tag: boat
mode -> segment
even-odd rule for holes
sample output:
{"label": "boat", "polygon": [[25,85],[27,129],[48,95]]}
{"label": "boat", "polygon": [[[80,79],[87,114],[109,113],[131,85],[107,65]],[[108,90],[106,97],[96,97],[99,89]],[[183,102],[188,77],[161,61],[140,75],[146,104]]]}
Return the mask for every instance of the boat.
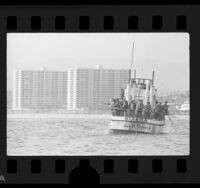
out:
{"label": "boat", "polygon": [[[133,116],[133,118],[129,115],[126,115],[130,113],[125,113],[125,115],[115,115],[112,114],[110,125],[110,130],[115,133],[123,132],[124,133],[141,133],[156,134],[160,134],[164,132],[165,122],[165,115],[161,120],[151,118],[147,119],[137,118]],[[152,78],[146,78],[136,77],[136,70],[133,69],[133,64],[131,61],[131,67],[129,70],[129,81],[125,89],[124,90],[124,95],[129,105],[130,101],[134,99],[137,102],[141,100],[143,101],[144,105],[146,105],[149,101],[152,107],[153,106],[154,106],[156,99],[156,94],[157,90],[154,85],[154,79],[155,71],[152,71]],[[113,108],[111,108],[111,109],[113,113]]]}
{"label": "boat", "polygon": [[190,110],[190,105],[189,101],[185,101],[181,106],[179,109],[179,111],[184,112],[189,112]]}
{"label": "boat", "polygon": [[143,121],[129,120],[124,117],[122,117],[112,116],[112,119],[110,129],[113,133],[142,133],[157,134],[161,134],[165,131],[163,130],[164,128],[165,122],[164,120],[160,121],[151,120]]}

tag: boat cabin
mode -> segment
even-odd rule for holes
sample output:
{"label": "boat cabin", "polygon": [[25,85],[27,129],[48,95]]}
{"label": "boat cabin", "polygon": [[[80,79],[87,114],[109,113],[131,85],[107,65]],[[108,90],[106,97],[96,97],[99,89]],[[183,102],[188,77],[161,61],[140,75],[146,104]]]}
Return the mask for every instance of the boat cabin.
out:
{"label": "boat cabin", "polygon": [[156,91],[157,91],[154,86],[154,70],[153,72],[152,79],[140,78],[135,78],[137,77],[131,78],[125,90],[125,94],[126,100],[127,100],[129,104],[131,100],[135,100],[136,102],[140,100],[142,100],[145,106],[149,101],[151,105],[154,105],[156,95]]}

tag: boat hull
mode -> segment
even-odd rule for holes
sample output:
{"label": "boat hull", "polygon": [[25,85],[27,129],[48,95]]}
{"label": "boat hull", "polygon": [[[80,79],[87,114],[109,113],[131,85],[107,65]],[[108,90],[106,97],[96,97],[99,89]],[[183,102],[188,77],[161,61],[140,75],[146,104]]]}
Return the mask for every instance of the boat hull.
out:
{"label": "boat hull", "polygon": [[113,115],[110,126],[110,130],[115,133],[140,133],[155,134],[159,134],[163,133],[163,131],[165,123],[164,121],[151,120],[143,121],[130,120],[124,117],[114,116]]}

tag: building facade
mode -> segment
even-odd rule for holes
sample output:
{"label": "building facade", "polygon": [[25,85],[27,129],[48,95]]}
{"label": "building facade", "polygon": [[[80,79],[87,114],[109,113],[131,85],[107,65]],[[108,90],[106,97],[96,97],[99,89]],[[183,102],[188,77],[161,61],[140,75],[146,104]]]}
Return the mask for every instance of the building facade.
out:
{"label": "building facade", "polygon": [[13,99],[13,95],[12,91],[7,91],[7,109],[12,109]]}
{"label": "building facade", "polygon": [[16,70],[13,74],[13,109],[15,110],[28,109],[41,109],[56,108],[60,108],[64,105],[67,105],[67,71],[50,71],[42,70],[38,71],[26,70]]}
{"label": "building facade", "polygon": [[69,110],[86,109],[101,109],[104,104],[111,98],[119,98],[121,88],[125,88],[128,81],[129,74],[127,70],[108,69],[104,69],[101,67],[97,67],[93,69],[70,68],[65,71],[52,71],[42,70],[38,71],[26,70],[18,70],[14,71],[13,76],[13,110],[30,109],[34,109],[65,108]]}
{"label": "building facade", "polygon": [[92,109],[101,109],[104,104],[111,98],[119,98],[121,88],[126,88],[126,84],[128,83],[129,75],[129,74],[128,70],[106,69],[101,68],[103,67],[97,67],[99,68],[91,69],[69,69],[68,72],[68,106],[67,104],[68,110],[73,110],[85,108]]}

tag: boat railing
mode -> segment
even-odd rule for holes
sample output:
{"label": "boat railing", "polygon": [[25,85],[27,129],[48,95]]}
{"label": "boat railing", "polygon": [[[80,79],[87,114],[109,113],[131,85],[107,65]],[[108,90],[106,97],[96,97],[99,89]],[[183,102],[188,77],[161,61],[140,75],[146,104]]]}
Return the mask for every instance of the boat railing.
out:
{"label": "boat railing", "polygon": [[[137,117],[136,112],[136,110],[132,110],[125,108],[111,107],[113,108],[110,108],[112,112],[112,116],[125,117],[125,120],[134,120],[138,121],[139,118],[142,121],[153,120],[162,121],[164,120],[165,122],[165,115],[159,115],[159,117],[157,118],[154,117],[154,114],[152,117],[152,113],[150,117],[145,117],[141,114],[143,116]],[[132,113],[133,112],[135,113]]]}

